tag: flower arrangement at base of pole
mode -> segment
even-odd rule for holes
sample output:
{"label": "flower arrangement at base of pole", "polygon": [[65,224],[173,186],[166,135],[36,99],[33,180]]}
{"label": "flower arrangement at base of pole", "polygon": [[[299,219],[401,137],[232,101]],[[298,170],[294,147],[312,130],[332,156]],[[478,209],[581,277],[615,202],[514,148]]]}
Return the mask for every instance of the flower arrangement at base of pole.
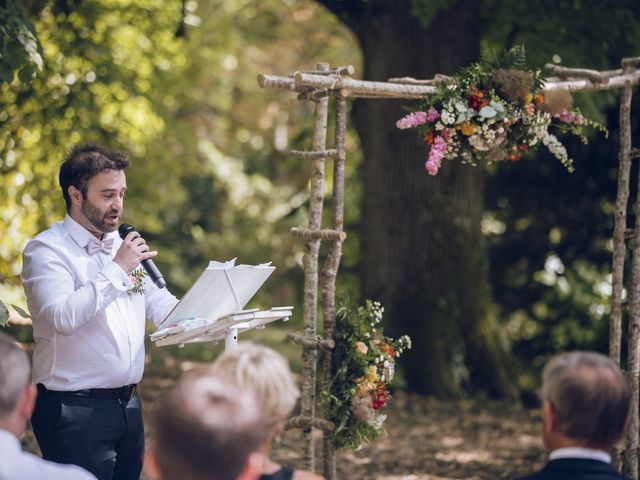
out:
{"label": "flower arrangement at base of pole", "polygon": [[607,133],[605,127],[584,117],[577,108],[571,108],[572,97],[570,92],[562,90],[542,91],[544,80],[541,71],[526,67],[525,46],[517,46],[499,56],[492,57],[485,51],[479,63],[474,63],[442,82],[434,93],[422,100],[417,109],[397,121],[396,127],[400,129],[418,129],[419,137],[430,147],[425,168],[430,175],[437,175],[443,159],[459,159],[464,163],[476,164],[504,160],[516,161],[526,152],[534,151],[541,143],[571,172],[573,168],[573,163],[562,143],[549,130],[553,128],[576,135],[586,144],[585,127],[589,126]]}
{"label": "flower arrangement at base of pole", "polygon": [[373,440],[385,432],[383,425],[386,418],[382,411],[390,399],[389,385],[394,376],[396,360],[404,350],[411,347],[410,338],[406,335],[394,340],[383,335],[381,323],[384,310],[378,302],[367,300],[364,306],[353,308],[349,306],[341,306],[336,315],[336,370],[328,392],[322,392],[329,419],[336,425],[330,437],[337,449],[356,449],[362,444]]}

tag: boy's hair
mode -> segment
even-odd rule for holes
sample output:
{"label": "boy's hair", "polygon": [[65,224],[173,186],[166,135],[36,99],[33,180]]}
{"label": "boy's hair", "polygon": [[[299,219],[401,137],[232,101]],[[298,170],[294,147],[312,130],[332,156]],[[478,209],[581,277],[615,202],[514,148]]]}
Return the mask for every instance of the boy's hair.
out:
{"label": "boy's hair", "polygon": [[252,453],[256,452],[266,437],[266,431],[256,399],[251,393],[208,372],[200,374],[191,374],[182,379],[161,402],[155,413],[156,457],[163,478],[190,480],[224,480],[236,478],[242,471]]}

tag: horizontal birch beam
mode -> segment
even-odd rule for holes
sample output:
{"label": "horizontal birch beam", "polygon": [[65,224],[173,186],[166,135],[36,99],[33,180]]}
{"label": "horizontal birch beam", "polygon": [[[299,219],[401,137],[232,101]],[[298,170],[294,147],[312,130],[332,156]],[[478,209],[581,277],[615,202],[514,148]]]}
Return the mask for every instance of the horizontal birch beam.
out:
{"label": "horizontal birch beam", "polygon": [[560,78],[564,79],[571,78],[582,78],[587,79],[594,83],[608,83],[608,77],[601,72],[595,70],[579,68],[570,68],[552,64],[546,64],[544,68],[548,71]]}
{"label": "horizontal birch beam", "polygon": [[416,85],[439,85],[446,82],[451,79],[451,76],[440,74],[436,74],[433,79],[429,79],[425,80],[421,79],[417,79],[413,77],[405,77],[389,78],[387,81],[391,83],[403,84]]}
{"label": "horizontal birch beam", "polygon": [[346,77],[327,76],[317,75],[301,72],[296,72],[294,75],[295,84],[299,88],[327,89],[332,90],[342,90],[348,94],[344,96],[357,97],[369,95],[374,93],[378,95],[382,94],[387,98],[421,98],[436,91],[436,87],[431,85],[413,85],[357,80]]}
{"label": "horizontal birch beam", "polygon": [[623,68],[640,68],[640,57],[634,57],[630,58],[626,58],[621,61]]}
{"label": "horizontal birch beam", "polygon": [[[297,72],[287,77],[263,74],[258,75],[258,84],[264,88],[277,88],[299,92],[301,99],[315,100],[332,95],[356,98],[376,98],[419,99],[436,92],[439,84],[446,82],[449,77],[437,73],[433,79],[422,80],[409,77],[393,78],[386,82],[358,80],[343,76],[342,73],[349,74],[354,70],[348,66],[326,72]],[[548,78],[543,85],[543,91],[565,90],[572,92],[584,92],[619,89],[627,85],[640,85],[640,57],[622,59],[622,69],[602,71],[578,68],[569,68],[551,64],[544,67],[556,77]]]}
{"label": "horizontal birch beam", "polygon": [[597,91],[618,89],[628,85],[637,85],[640,81],[640,69],[632,72],[612,76],[607,79],[606,83],[597,83],[586,78],[570,79],[565,80],[554,78],[548,79],[543,86],[543,91],[549,91],[566,90],[572,92],[580,92]]}
{"label": "horizontal birch beam", "polygon": [[336,159],[338,159],[339,153],[337,149],[327,149],[329,150],[312,151],[290,150],[290,154],[298,156],[305,159],[315,159],[329,157]]}
{"label": "horizontal birch beam", "polygon": [[313,428],[329,432],[333,431],[335,428],[335,424],[332,422],[324,419],[309,417],[297,416],[293,417],[287,421],[285,427],[286,429],[295,428]]}
{"label": "horizontal birch beam", "polygon": [[327,229],[315,230],[311,230],[306,228],[298,227],[293,227],[290,231],[291,234],[296,237],[302,238],[306,240],[318,240],[339,241],[343,242],[346,238],[347,234],[343,231]]}
{"label": "horizontal birch beam", "polygon": [[297,345],[318,350],[319,349],[329,351],[335,348],[335,341],[331,339],[312,338],[301,334],[297,334],[292,332],[287,333],[287,338]]}
{"label": "horizontal birch beam", "polygon": [[338,67],[324,71],[319,70],[305,71],[305,73],[315,74],[320,75],[352,75],[355,71],[355,67],[352,65],[342,67]]}
{"label": "horizontal birch beam", "polygon": [[[274,75],[264,74],[259,74],[257,78],[258,84],[263,88],[272,88],[288,90],[295,91],[303,91],[298,89],[292,76],[287,77]],[[308,89],[303,90],[308,92]]]}

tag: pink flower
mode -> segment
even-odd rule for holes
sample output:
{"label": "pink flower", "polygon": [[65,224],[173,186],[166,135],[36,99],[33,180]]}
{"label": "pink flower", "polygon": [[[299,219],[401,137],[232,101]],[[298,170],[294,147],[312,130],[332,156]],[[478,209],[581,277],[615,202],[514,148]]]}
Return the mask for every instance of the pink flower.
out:
{"label": "pink flower", "polygon": [[447,149],[447,144],[444,138],[440,136],[437,136],[434,141],[429,153],[428,159],[425,165],[426,170],[430,175],[435,176],[438,172],[441,165],[441,161],[444,157],[444,155]]}
{"label": "pink flower", "polygon": [[561,113],[554,115],[554,118],[559,119],[561,122],[566,123],[582,124],[584,122],[584,118],[581,114],[569,111],[565,108]]}
{"label": "pink flower", "polygon": [[535,112],[535,104],[531,103],[529,103],[525,105],[524,109],[528,116],[533,116]]}
{"label": "pink flower", "polygon": [[422,124],[427,123],[427,112],[412,112],[396,122],[396,127],[399,129],[407,129],[415,127]]}
{"label": "pink flower", "polygon": [[357,342],[356,343],[355,348],[358,353],[365,354],[368,352],[368,348],[363,342],[359,341]]}
{"label": "pink flower", "polygon": [[434,107],[430,107],[427,112],[427,121],[429,122],[433,122],[439,119],[440,118],[440,114],[439,113]]}

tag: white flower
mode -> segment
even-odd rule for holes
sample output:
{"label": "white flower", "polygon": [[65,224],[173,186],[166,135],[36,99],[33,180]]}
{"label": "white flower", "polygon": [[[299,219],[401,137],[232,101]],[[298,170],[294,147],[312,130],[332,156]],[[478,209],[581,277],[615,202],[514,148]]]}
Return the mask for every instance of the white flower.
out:
{"label": "white flower", "polygon": [[374,429],[379,430],[383,425],[387,417],[386,415],[376,415],[373,419],[368,422],[370,426],[372,426]]}
{"label": "white flower", "polygon": [[447,110],[444,110],[441,115],[441,120],[444,125],[452,125],[454,124],[456,119],[455,115]]}
{"label": "white flower", "polygon": [[556,158],[560,160],[562,164],[566,167],[568,171],[573,172],[573,162],[568,156],[566,149],[562,144],[556,137],[545,130],[545,133],[542,138],[543,143]]}

